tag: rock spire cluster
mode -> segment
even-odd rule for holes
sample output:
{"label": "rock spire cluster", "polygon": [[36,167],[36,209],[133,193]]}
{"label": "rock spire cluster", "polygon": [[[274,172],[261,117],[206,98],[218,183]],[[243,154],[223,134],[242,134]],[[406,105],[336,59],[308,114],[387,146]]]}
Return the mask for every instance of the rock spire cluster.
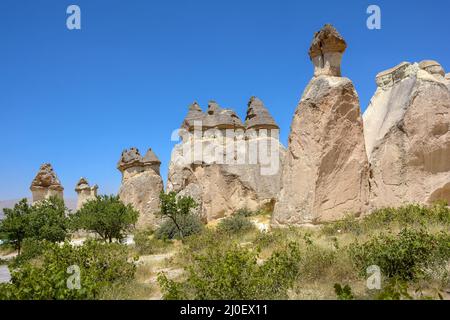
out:
{"label": "rock spire cluster", "polygon": [[[351,80],[341,75],[341,62],[348,43],[331,24],[327,24],[314,35],[309,51],[314,70],[312,78],[304,91],[293,117],[287,151],[279,141],[279,127],[262,101],[256,97],[250,97],[244,122],[232,109],[221,107],[216,101],[210,101],[204,112],[196,101],[190,105],[180,128],[181,142],[173,147],[169,168],[166,192],[174,191],[181,195],[193,197],[199,205],[197,212],[206,222],[228,216],[241,209],[273,211],[271,224],[276,227],[327,222],[341,219],[350,214],[369,214],[373,209],[410,203],[430,204],[438,200],[450,201],[450,76],[436,60],[426,60],[416,63],[404,62],[375,76],[377,89],[362,117],[358,95]],[[138,228],[155,227],[161,222],[156,214],[159,210],[159,195],[164,189],[160,173],[161,162],[150,148],[143,157],[135,147],[123,151],[117,166],[122,174],[122,182],[119,193],[120,199],[140,212]],[[63,197],[63,188],[51,165],[43,164],[30,186],[34,202],[53,196]],[[86,179],[81,178],[75,189],[78,194],[78,208],[97,195],[97,186],[90,186]]]}

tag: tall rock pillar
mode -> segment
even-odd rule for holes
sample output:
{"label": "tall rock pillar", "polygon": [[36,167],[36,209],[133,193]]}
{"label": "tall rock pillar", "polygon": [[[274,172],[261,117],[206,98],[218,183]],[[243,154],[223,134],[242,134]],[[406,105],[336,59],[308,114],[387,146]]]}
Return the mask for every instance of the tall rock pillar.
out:
{"label": "tall rock pillar", "polygon": [[160,175],[160,161],[150,148],[144,157],[140,155],[139,150],[135,148],[123,151],[117,167],[122,173],[122,184],[119,193],[120,199],[126,204],[131,204],[140,214],[138,220],[137,227],[141,229],[158,225],[160,220],[156,215],[159,211],[159,196],[163,189],[163,182]]}
{"label": "tall rock pillar", "polygon": [[84,204],[88,201],[95,199],[97,196],[98,185],[95,185],[91,187],[88,182],[85,178],[81,178],[77,184],[75,190],[78,196],[77,201],[77,205],[76,210],[77,210],[81,209]]}
{"label": "tall rock pillar", "polygon": [[332,25],[325,25],[323,29],[315,34],[309,53],[314,66],[314,76],[306,88],[294,115],[289,138],[289,144],[282,175],[282,188],[273,215],[272,222],[273,226],[296,225],[331,221],[343,218],[347,214],[358,214],[366,210],[368,191],[368,177],[369,169],[364,142],[362,120],[358,96],[351,80],[341,77],[340,64],[341,58],[347,46],[345,41]]}

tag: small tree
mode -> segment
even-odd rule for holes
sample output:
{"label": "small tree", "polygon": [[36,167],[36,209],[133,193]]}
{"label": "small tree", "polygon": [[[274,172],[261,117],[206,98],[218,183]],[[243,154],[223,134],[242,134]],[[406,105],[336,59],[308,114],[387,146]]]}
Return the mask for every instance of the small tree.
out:
{"label": "small tree", "polygon": [[100,196],[93,200],[86,202],[81,209],[72,216],[73,225],[75,229],[82,229],[96,233],[105,241],[112,242],[113,239],[122,240],[126,232],[130,230],[137,221],[139,213],[130,205],[126,205],[120,200],[118,196],[108,196]]}
{"label": "small tree", "polygon": [[13,209],[5,208],[3,210],[5,217],[0,223],[0,232],[6,234],[8,240],[13,243],[19,255],[21,250],[23,240],[26,238],[26,232],[27,234],[29,216],[31,212],[31,207],[27,204],[27,199],[23,199],[16,204]]}
{"label": "small tree", "polygon": [[63,200],[57,197],[51,197],[51,198],[38,202],[31,207],[31,214],[29,215],[27,231],[27,238],[32,238],[38,240],[46,240],[52,242],[62,242],[68,237],[68,219],[66,215],[67,210]]}
{"label": "small tree", "polygon": [[180,222],[180,220],[185,218],[192,213],[190,211],[198,206],[192,197],[177,197],[177,195],[174,191],[167,194],[163,192],[160,195],[160,215],[173,221],[177,229],[181,239],[183,238],[183,231]]}

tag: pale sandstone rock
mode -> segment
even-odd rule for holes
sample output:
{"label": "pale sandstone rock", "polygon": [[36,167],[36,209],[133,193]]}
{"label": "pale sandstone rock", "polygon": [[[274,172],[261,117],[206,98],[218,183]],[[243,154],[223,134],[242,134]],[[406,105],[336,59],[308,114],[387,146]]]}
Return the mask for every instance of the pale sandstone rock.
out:
{"label": "pale sandstone rock", "polygon": [[159,196],[163,189],[163,183],[160,174],[160,161],[150,148],[143,158],[135,147],[130,149],[123,151],[117,167],[122,173],[122,182],[119,194],[120,199],[126,204],[131,204],[140,213],[136,228],[143,229],[149,227],[154,227],[160,225],[161,219],[156,215],[159,211]]}
{"label": "pale sandstone rock", "polygon": [[[197,103],[190,106],[188,114],[182,125],[186,131],[180,134],[183,142],[174,147],[171,158],[167,187],[167,191],[174,191],[183,196],[191,196],[199,203],[198,213],[207,221],[212,221],[230,215],[237,210],[243,208],[254,210],[263,208],[268,210],[272,209],[281,184],[281,170],[284,148],[280,143],[278,137],[278,127],[261,101],[253,96],[249,102],[246,122],[244,126],[233,110],[223,109],[215,102],[210,102],[206,113],[202,113]],[[255,160],[249,154],[250,149],[262,150],[266,151],[267,157]],[[204,125],[199,128],[200,132],[194,132],[194,121],[201,121]],[[201,155],[194,153],[195,148],[199,148]],[[231,132],[237,136],[227,137],[227,133]],[[232,164],[226,160],[233,159]]]}
{"label": "pale sandstone rock", "polygon": [[95,185],[91,187],[86,179],[82,177],[78,182],[75,188],[75,192],[76,192],[78,196],[77,201],[77,205],[76,210],[77,210],[81,209],[84,204],[88,201],[96,199],[97,195],[98,186],[96,185]]}
{"label": "pale sandstone rock", "polygon": [[[334,221],[342,218],[347,214],[358,214],[366,210],[368,199],[368,178],[369,168],[365,150],[362,122],[358,96],[350,79],[334,76],[340,74],[340,66],[335,59],[332,69],[326,64],[317,65],[313,58],[316,68],[314,77],[308,85],[296,110],[291,127],[288,150],[284,165],[282,178],[283,184],[272,219],[272,226],[296,225]],[[335,45],[326,46],[328,54],[342,54],[345,49],[344,41],[334,28],[325,25],[324,32],[316,33],[310,52],[315,52],[318,41]],[[329,35],[326,41],[320,40],[321,34]]]}
{"label": "pale sandstone rock", "polygon": [[33,203],[55,196],[63,199],[63,188],[51,164],[42,164],[37,174],[31,184],[30,189],[32,192]]}
{"label": "pale sandstone rock", "polygon": [[450,91],[450,73],[447,73],[445,77],[445,81],[448,88]]}
{"label": "pale sandstone rock", "polygon": [[371,207],[399,206],[406,203],[431,203],[439,199],[450,201],[450,94],[443,76],[444,72],[440,64],[434,61],[424,61],[419,64],[404,63],[381,74],[391,81],[380,81],[380,74],[377,79],[378,88],[363,117],[367,153],[371,167],[370,191]]}

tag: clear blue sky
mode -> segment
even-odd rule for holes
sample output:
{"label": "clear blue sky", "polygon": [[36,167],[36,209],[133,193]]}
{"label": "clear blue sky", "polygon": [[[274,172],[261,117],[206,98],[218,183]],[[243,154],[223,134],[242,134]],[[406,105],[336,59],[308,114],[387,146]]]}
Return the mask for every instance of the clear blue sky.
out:
{"label": "clear blue sky", "polygon": [[[333,23],[349,43],[343,62],[343,74],[352,79],[360,96],[363,111],[375,90],[374,78],[377,73],[402,61],[439,60],[446,70],[450,70],[450,25],[449,21],[450,1],[356,1],[210,0],[175,1],[113,0],[0,0],[0,7],[0,109],[1,113],[0,168],[0,200],[30,196],[29,185],[41,163],[51,162],[64,186],[67,197],[76,197],[73,189],[80,176],[86,176],[90,182],[99,184],[101,193],[117,193],[121,177],[116,165],[122,149],[136,145],[143,152],[151,146],[163,162],[162,175],[165,180],[172,145],[169,134],[180,125],[190,103],[196,99],[204,109],[209,99],[216,99],[222,106],[234,108],[241,117],[245,116],[246,104],[250,96],[257,95],[263,100],[282,129],[281,138],[286,144],[293,113],[304,89],[313,74],[307,53],[313,34],[326,23]],[[80,5],[82,12],[82,31],[69,31],[66,27],[66,7],[71,4]],[[382,11],[382,30],[374,31],[366,29],[366,10],[369,4],[378,4]]]}

